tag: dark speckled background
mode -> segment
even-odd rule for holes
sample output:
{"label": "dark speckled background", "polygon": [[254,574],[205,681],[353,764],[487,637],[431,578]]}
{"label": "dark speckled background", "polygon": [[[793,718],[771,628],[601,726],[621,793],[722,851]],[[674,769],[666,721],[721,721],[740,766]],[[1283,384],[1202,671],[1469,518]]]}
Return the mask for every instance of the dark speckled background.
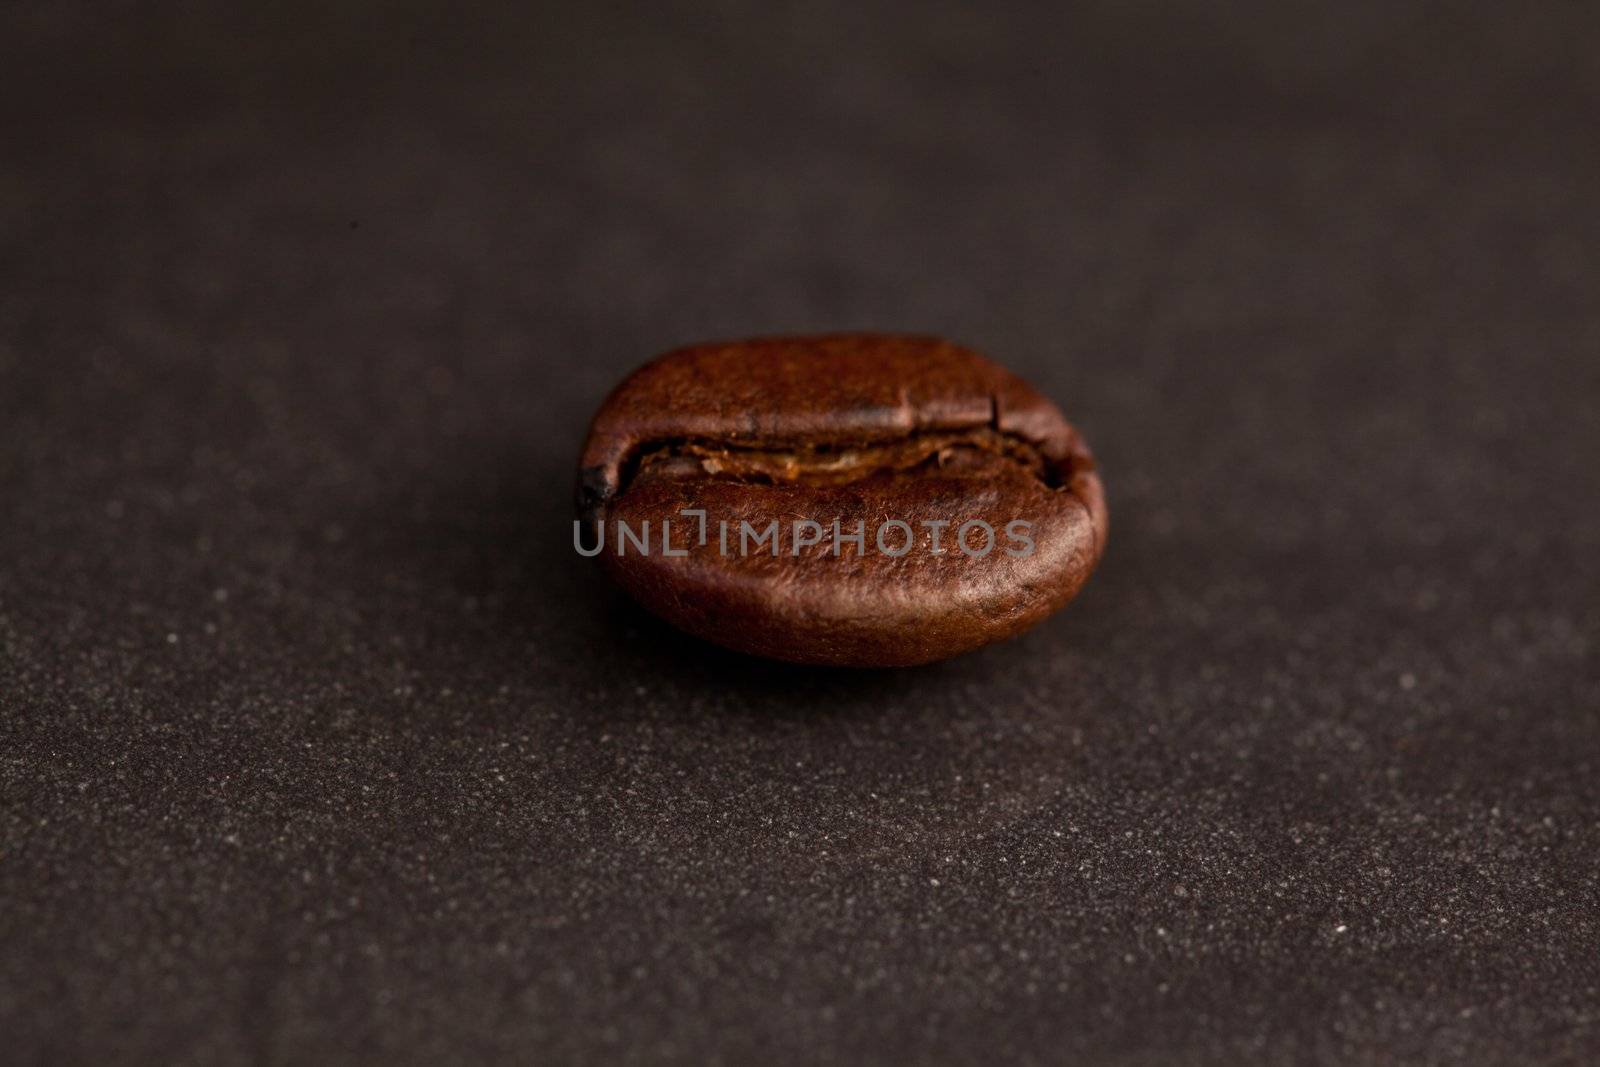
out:
{"label": "dark speckled background", "polygon": [[[1600,22],[1578,5],[1103,4],[1065,14],[949,5],[456,10],[269,5],[252,16],[64,4],[9,8],[0,33],[0,1031],[7,1063],[1585,1063],[1600,1056]],[[588,416],[617,377],[660,349],[707,337],[856,328],[937,331],[989,351],[1056,397],[1097,448],[1113,504],[1113,546],[1079,603],[1025,638],[925,670],[840,674],[771,666],[700,647],[643,617],[570,553],[569,476]]]}

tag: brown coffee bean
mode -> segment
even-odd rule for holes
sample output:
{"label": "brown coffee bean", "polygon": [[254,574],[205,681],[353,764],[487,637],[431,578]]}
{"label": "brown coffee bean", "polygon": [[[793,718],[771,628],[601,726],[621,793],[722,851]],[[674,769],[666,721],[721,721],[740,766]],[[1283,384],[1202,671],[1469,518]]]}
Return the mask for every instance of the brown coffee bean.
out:
{"label": "brown coffee bean", "polygon": [[695,635],[736,650],[801,663],[886,667],[930,662],[1017,634],[1069,602],[1087,579],[1104,551],[1108,516],[1092,457],[1078,434],[1051,403],[1011,373],[972,351],[931,337],[842,335],[703,345],[672,352],[641,368],[617,387],[595,416],[582,456],[579,486],[579,551],[599,555],[616,580],[650,610]]}

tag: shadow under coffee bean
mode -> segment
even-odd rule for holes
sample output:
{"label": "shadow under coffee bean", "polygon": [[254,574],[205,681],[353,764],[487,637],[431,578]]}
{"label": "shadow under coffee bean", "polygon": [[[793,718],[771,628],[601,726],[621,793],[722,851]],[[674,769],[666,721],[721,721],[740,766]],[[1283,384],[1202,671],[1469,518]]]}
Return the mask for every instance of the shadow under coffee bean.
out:
{"label": "shadow under coffee bean", "polygon": [[792,662],[855,666],[895,666],[932,662],[1022,632],[1074,598],[1104,550],[1108,522],[1103,493],[1089,449],[1056,407],[1023,381],[974,351],[930,337],[842,335],[709,344],[670,352],[631,374],[595,415],[581,461],[575,544],[581,554],[598,556],[618,583],[653,612],[690,633],[735,650]]}

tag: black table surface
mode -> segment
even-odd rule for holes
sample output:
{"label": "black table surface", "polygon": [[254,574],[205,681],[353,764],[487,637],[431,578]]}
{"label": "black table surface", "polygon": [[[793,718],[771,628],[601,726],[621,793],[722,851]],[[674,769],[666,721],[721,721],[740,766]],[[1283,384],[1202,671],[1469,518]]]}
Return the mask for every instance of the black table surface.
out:
{"label": "black table surface", "polygon": [[[1071,10],[813,2],[793,7],[262,7],[253,13],[76,4],[8,8],[0,48],[0,1037],[6,1063],[1563,1063],[1600,1058],[1600,28],[1587,6],[1092,4]],[[769,665],[696,644],[642,614],[571,550],[570,478],[588,416],[618,377],[656,352],[694,340],[848,328],[939,333],[984,349],[1055,397],[1098,451],[1112,504],[1111,551],[1080,601],[1023,638],[923,670],[840,673]]]}

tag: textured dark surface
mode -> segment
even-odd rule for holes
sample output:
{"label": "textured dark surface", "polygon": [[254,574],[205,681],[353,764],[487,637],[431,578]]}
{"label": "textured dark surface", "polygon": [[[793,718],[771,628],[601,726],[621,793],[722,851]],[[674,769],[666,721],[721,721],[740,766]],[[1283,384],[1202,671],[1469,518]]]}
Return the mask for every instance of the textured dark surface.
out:
{"label": "textured dark surface", "polygon": [[[0,43],[0,1035],[7,1063],[616,1062],[1557,1063],[1600,1057],[1600,300],[1600,48],[1580,5],[1237,7],[1104,4],[1067,16],[812,4],[780,16],[675,9],[481,16],[269,8],[249,19],[51,6],[9,10]],[[1096,447],[1116,517],[1108,557],[1076,605],[1023,638],[927,670],[840,675],[747,662],[677,637],[641,615],[570,552],[570,473],[588,415],[620,374],[658,350],[705,337],[855,328],[939,332],[992,352],[1057,400]]]}

